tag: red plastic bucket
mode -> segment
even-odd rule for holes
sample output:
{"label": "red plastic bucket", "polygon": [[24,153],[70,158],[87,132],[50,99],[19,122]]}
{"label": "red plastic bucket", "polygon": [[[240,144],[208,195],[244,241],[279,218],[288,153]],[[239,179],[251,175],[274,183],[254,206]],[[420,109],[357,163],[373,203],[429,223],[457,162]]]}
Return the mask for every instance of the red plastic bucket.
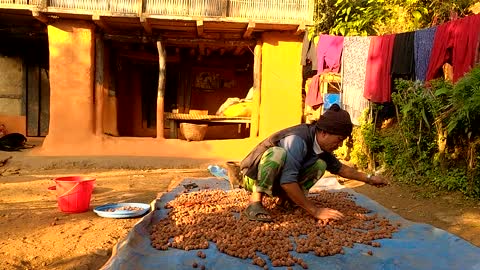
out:
{"label": "red plastic bucket", "polygon": [[94,187],[95,179],[90,177],[72,176],[64,177],[55,178],[58,204],[59,209],[63,212],[72,213],[78,213],[88,211],[90,204],[91,195]]}

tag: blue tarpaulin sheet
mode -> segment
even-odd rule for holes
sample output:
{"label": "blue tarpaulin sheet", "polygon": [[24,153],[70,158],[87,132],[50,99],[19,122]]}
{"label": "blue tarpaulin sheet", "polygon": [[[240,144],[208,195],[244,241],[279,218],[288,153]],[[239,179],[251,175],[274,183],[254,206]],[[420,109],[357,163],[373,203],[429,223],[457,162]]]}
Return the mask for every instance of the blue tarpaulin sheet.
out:
{"label": "blue tarpaulin sheet", "polygon": [[[344,247],[344,254],[324,257],[318,257],[311,253],[301,254],[291,251],[292,255],[302,258],[308,265],[309,269],[376,269],[380,270],[399,269],[443,269],[480,270],[480,248],[473,245],[461,238],[450,233],[427,224],[416,223],[406,220],[372,200],[350,189],[345,188],[340,190],[353,194],[356,204],[371,210],[371,214],[377,213],[396,223],[401,223],[400,230],[393,234],[392,239],[380,239],[375,241],[381,243],[381,247],[373,249],[373,256],[367,253],[373,247],[356,243],[353,248]],[[263,269],[253,264],[251,259],[241,259],[224,254],[218,251],[214,243],[210,243],[209,249],[201,250],[207,255],[204,260],[197,256],[197,250],[186,251],[173,248],[163,251],[152,248],[150,240],[150,228],[167,215],[168,210],[163,207],[168,202],[174,199],[176,195],[184,189],[181,184],[196,183],[200,186],[192,191],[201,189],[203,185],[207,185],[211,188],[230,189],[227,181],[214,178],[207,179],[186,179],[176,188],[170,192],[164,194],[152,203],[154,210],[145,216],[134,226],[125,239],[121,241],[115,246],[110,259],[101,269],[191,269],[194,262],[205,265],[207,269]],[[286,267],[272,267],[271,262],[267,260],[268,269],[286,269]],[[295,265],[292,269],[302,269],[300,265]]]}

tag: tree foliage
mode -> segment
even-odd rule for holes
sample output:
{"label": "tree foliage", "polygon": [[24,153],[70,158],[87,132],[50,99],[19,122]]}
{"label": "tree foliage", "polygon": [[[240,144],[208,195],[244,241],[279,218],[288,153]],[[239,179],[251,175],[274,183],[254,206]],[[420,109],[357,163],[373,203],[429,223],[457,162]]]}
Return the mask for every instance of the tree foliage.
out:
{"label": "tree foliage", "polygon": [[377,0],[317,0],[315,8],[315,31],[318,33],[328,33],[336,35],[374,35],[392,33],[405,32],[427,27],[445,22],[458,17],[463,17],[470,14],[469,8],[477,1],[473,0],[457,0],[453,1],[433,0]]}

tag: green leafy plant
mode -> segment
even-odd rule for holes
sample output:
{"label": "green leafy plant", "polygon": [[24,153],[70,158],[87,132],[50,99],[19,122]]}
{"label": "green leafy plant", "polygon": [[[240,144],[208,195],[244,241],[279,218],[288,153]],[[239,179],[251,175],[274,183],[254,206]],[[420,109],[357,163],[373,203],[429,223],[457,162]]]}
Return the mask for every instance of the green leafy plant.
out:
{"label": "green leafy plant", "polygon": [[385,19],[389,12],[383,7],[385,0],[338,0],[335,4],[336,10],[334,24],[333,28],[330,31],[331,34],[347,36],[345,35],[371,35],[376,34],[375,25]]}
{"label": "green leafy plant", "polygon": [[466,142],[466,158],[468,182],[467,193],[474,193],[478,187],[476,178],[477,176],[477,169],[478,149],[480,145],[480,127],[478,124],[480,120],[480,66],[473,69],[462,78],[450,89],[445,90],[440,88],[437,92],[437,96],[447,96],[449,102],[443,109],[444,111],[440,119],[445,123],[449,135],[462,139],[460,141]]}
{"label": "green leafy plant", "polygon": [[335,19],[336,8],[335,6],[336,0],[321,0],[316,2],[314,16],[315,25],[314,29],[316,33],[329,33],[331,28],[333,28]]}
{"label": "green leafy plant", "polygon": [[[363,148],[357,148],[363,153],[352,151],[356,155],[367,158],[368,169],[375,169],[376,164],[384,168],[399,181],[412,184],[428,186],[431,194],[436,194],[436,190],[460,191],[469,196],[480,197],[480,176],[478,167],[480,142],[480,128],[476,125],[480,120],[480,68],[475,68],[455,84],[442,80],[431,81],[428,86],[418,82],[398,80],[392,98],[396,111],[395,123],[387,128],[380,128],[374,117],[370,117],[368,121],[364,121],[360,127]],[[376,115],[382,106],[373,106],[371,115]],[[360,163],[365,166],[365,162]]]}

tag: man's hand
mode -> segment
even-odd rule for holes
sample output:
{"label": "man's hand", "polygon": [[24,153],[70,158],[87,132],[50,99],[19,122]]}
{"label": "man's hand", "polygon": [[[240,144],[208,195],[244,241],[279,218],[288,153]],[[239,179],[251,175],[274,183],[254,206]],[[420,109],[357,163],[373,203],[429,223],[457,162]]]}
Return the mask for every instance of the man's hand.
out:
{"label": "man's hand", "polygon": [[336,210],[328,208],[319,208],[311,201],[306,197],[303,191],[297,183],[293,182],[294,183],[282,184],[281,186],[291,200],[296,204],[304,209],[316,219],[321,220],[326,220],[330,219],[337,220],[343,218],[344,216],[342,213]]}
{"label": "man's hand", "polygon": [[368,184],[375,186],[380,187],[388,185],[388,181],[384,178],[380,176],[372,176],[368,182]]}
{"label": "man's hand", "polygon": [[374,175],[370,177],[365,173],[359,171],[352,167],[342,164],[342,166],[338,173],[338,175],[345,178],[357,180],[377,187],[384,186],[388,184],[388,181],[381,176],[376,176]]}
{"label": "man's hand", "polygon": [[329,208],[317,208],[313,214],[314,218],[318,219],[319,220],[326,220],[330,219],[337,220],[341,219],[345,216],[342,213],[336,210]]}

